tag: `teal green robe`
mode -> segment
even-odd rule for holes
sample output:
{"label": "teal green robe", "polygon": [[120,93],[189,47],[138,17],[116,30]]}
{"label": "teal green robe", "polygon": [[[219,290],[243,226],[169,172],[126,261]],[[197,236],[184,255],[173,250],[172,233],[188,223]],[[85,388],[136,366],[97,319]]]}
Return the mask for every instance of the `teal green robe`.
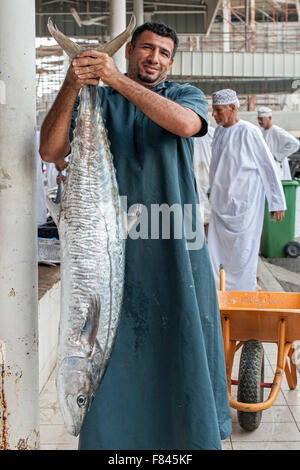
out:
{"label": "teal green robe", "polygon": [[[84,422],[80,435],[79,449],[105,450],[166,450],[221,449],[221,441],[231,433],[231,424],[227,390],[223,345],[216,289],[201,221],[196,219],[198,199],[193,170],[193,138],[181,138],[158,126],[119,93],[109,87],[101,87],[100,91],[104,117],[115,165],[120,194],[127,197],[128,207],[137,203],[143,204],[148,212],[149,236],[135,239],[129,237],[127,241],[124,298],[117,338],[106,373]],[[193,207],[193,229],[201,239],[199,249],[187,249],[187,241],[184,236],[178,239],[174,234],[174,219],[171,220],[170,239],[165,239],[161,227],[158,239],[151,239],[151,207],[156,204],[179,205]],[[194,111],[202,118],[203,128],[199,135],[207,133],[207,102],[201,91],[187,84],[181,85],[166,81],[153,88],[154,91]]]}

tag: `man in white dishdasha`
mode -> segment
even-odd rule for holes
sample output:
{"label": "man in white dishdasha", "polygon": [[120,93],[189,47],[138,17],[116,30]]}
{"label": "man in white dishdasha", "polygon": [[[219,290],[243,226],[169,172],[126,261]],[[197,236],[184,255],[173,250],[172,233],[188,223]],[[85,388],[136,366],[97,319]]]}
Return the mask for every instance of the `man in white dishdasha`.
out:
{"label": "man in white dishdasha", "polygon": [[235,90],[225,89],[212,94],[213,115],[218,125],[215,131],[212,146],[212,158],[210,168],[210,189],[211,217],[208,236],[208,245],[217,287],[219,287],[219,268],[221,263],[226,271],[226,289],[240,291],[255,291],[257,287],[257,268],[261,233],[262,229],[266,196],[268,201],[271,218],[275,217],[276,223],[283,218],[286,209],[285,198],[282,186],[277,174],[273,157],[263,138],[259,128],[248,122],[238,119],[238,112],[239,102]]}
{"label": "man in white dishdasha", "polygon": [[300,142],[296,138],[280,127],[272,123],[272,109],[267,107],[259,107],[257,111],[258,117],[258,122],[261,128],[262,134],[274,158],[279,177],[282,180],[290,180],[292,179],[288,161],[288,157],[298,150],[300,146]]}

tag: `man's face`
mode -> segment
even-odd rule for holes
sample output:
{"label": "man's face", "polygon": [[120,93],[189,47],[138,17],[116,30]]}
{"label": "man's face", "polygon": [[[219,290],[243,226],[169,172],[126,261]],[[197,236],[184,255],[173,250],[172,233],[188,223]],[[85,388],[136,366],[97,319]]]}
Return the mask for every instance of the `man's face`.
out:
{"label": "man's face", "polygon": [[128,67],[128,76],[132,79],[148,87],[153,87],[165,80],[168,72],[173,63],[174,59],[171,58],[174,47],[174,43],[171,38],[161,36],[146,30],[137,38],[135,46],[133,47],[131,42],[126,45],[126,58],[129,62]]}
{"label": "man's face", "polygon": [[232,106],[228,105],[213,105],[213,110],[212,115],[214,118],[217,124],[221,126],[225,126],[230,123],[230,122],[232,118],[233,110]]}
{"label": "man's face", "polygon": [[271,121],[271,117],[258,117],[258,122],[260,126],[264,129],[266,129],[266,130],[270,128],[272,124]]}

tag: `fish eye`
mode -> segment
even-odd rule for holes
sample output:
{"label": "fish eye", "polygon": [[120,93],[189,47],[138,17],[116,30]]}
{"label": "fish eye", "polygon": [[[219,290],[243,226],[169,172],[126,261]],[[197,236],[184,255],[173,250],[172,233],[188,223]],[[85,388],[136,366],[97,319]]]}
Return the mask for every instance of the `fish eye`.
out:
{"label": "fish eye", "polygon": [[87,402],[87,397],[84,395],[79,395],[77,398],[77,405],[81,408],[86,406]]}

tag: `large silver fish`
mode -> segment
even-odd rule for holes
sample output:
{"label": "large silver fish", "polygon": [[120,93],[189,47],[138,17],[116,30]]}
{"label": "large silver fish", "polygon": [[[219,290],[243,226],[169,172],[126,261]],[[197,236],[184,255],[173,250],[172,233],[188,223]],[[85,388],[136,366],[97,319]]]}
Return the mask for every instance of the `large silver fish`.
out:
{"label": "large silver fish", "polygon": [[[61,247],[61,309],[56,380],[58,399],[66,428],[70,434],[77,436],[106,369],[116,337],[120,314],[123,293],[126,228],[126,221],[123,215],[113,161],[101,113],[100,101],[97,87],[86,85],[80,91],[80,102],[66,179],[59,206],[48,198],[48,206],[53,218],[58,225]],[[50,33],[71,58],[85,50],[60,33],[49,18],[48,25]],[[121,47],[130,36],[135,25],[134,16],[127,29],[112,41],[97,49],[112,55]]]}

